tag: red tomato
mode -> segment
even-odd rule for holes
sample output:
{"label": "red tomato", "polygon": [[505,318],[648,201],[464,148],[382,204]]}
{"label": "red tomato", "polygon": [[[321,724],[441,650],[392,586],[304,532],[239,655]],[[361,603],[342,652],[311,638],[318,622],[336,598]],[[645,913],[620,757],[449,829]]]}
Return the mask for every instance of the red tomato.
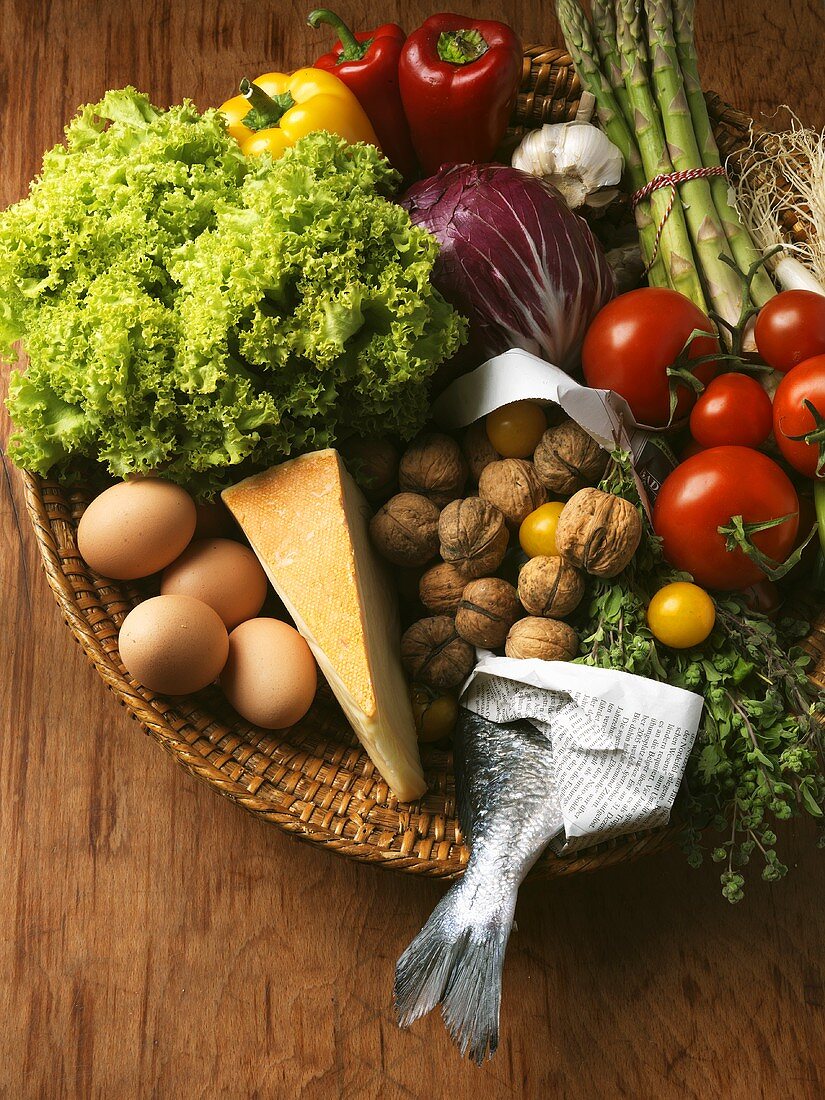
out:
{"label": "red tomato", "polygon": [[779,293],[762,308],[756,320],[754,336],[759,353],[767,364],[784,374],[801,362],[815,356],[825,354],[825,296],[806,290],[790,290]]}
{"label": "red tomato", "polygon": [[819,355],[795,366],[781,381],[774,396],[773,417],[774,434],[780,450],[787,462],[799,472],[814,478],[825,441],[814,439],[810,442],[789,438],[816,432],[817,422],[814,414],[804,402],[808,400],[820,416],[825,417],[825,355]]}
{"label": "red tomato", "polygon": [[[637,422],[650,426],[665,426],[670,420],[670,380],[666,372],[675,362],[694,330],[708,331],[709,336],[695,339],[689,349],[690,360],[718,352],[718,344],[711,321],[685,296],[667,288],[642,288],[616,297],[597,314],[586,335],[582,351],[582,361],[585,378],[589,386],[613,390],[626,399]],[[683,418],[694,403],[695,393],[688,384],[679,382],[675,384],[678,398],[673,420]],[[719,371],[718,363],[710,362],[697,365],[692,373],[705,384]]]}
{"label": "red tomato", "polygon": [[790,515],[787,521],[751,536],[753,543],[760,551],[777,562],[784,562],[793,550],[798,528],[799,501],[790,479],[771,458],[753,449],[735,446],[723,446],[703,451],[679,465],[664,481],[654,506],[653,523],[656,534],[662,538],[665,558],[677,568],[690,573],[698,584],[709,588],[731,590],[747,587],[764,578],[764,571],[739,548],[727,551],[725,537],[717,529],[728,524],[734,516],[741,515],[745,523],[759,523]]}
{"label": "red tomato", "polygon": [[690,430],[694,439],[703,447],[734,445],[758,447],[766,440],[772,430],[772,407],[770,398],[758,381],[746,375],[733,372],[714,378],[697,400],[690,414]]}

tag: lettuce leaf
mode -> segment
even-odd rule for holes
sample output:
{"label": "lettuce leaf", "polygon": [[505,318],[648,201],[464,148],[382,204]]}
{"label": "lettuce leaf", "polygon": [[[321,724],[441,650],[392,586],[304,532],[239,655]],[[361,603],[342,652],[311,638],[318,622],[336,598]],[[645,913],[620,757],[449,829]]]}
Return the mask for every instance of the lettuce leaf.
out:
{"label": "lettuce leaf", "polygon": [[19,430],[9,451],[17,464],[40,473],[69,472],[78,456],[100,460],[114,476],[155,470],[206,497],[247,470],[353,435],[393,432],[409,439],[427,416],[427,379],[466,339],[466,325],[430,283],[438,243],[390,198],[398,177],[374,146],[351,146],[327,132],[310,133],[275,163],[268,156],[246,161],[215,110],[201,114],[188,102],[163,112],[130,87],[81,109],[66,131],[66,143],[50,151],[28,197],[0,214],[0,351],[12,361],[14,342],[21,339],[29,361],[27,372],[13,371],[8,406]]}

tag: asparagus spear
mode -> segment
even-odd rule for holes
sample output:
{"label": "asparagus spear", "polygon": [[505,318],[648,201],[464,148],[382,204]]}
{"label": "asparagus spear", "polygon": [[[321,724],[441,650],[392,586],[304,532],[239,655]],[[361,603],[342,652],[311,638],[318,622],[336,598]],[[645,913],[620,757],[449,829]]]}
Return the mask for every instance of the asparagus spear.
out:
{"label": "asparagus spear", "polygon": [[635,190],[644,185],[645,177],[641,159],[633,137],[610,84],[599,66],[591,28],[578,0],[557,0],[557,15],[567,47],[582,84],[595,96],[599,121],[605,133],[622,152],[631,185]]}
{"label": "asparagus spear", "polygon": [[[652,82],[660,110],[668,149],[674,170],[681,171],[702,167],[702,160],[694,131],[678,59],[673,31],[671,0],[644,0]],[[735,269],[720,259],[720,254],[733,258],[722,222],[716,210],[708,178],[684,181],[678,188],[700,267],[700,273],[708,298],[717,314],[733,326],[739,318],[743,285]]]}
{"label": "asparagus spear", "polygon": [[[694,34],[695,0],[672,0],[673,23],[678,60],[682,73],[687,100],[693,121],[693,126],[703,166],[713,167],[721,164],[720,154],[713,133],[699,76]],[[723,224],[734,257],[741,271],[745,273],[760,256],[729,197],[729,186],[725,177],[714,177],[710,183],[715,205]],[[771,278],[761,269],[754,278],[751,288],[751,295],[755,305],[761,307],[776,294]]]}
{"label": "asparagus spear", "polygon": [[[617,39],[621,62],[621,69],[632,114],[628,121],[634,126],[644,168],[649,179],[673,171],[673,165],[667,149],[659,111],[651,91],[647,73],[647,52],[640,14],[636,0],[617,0]],[[671,286],[687,296],[706,313],[707,304],[698,273],[682,207],[677,195],[663,229],[660,243]],[[670,191],[662,187],[651,194],[651,208],[655,222],[659,223],[665,218],[670,201]]]}
{"label": "asparagus spear", "polygon": [[[557,15],[566,45],[583,86],[593,94],[596,100],[598,117],[603,131],[622,153],[627,181],[634,192],[648,182],[633,133],[620,107],[613,89],[597,63],[597,54],[590,26],[578,0],[557,0]],[[656,225],[651,217],[648,203],[636,205],[635,215],[642,255],[646,265],[651,264],[655,242]],[[659,253],[648,270],[648,281],[655,286],[668,286],[669,281],[663,258]]]}
{"label": "asparagus spear", "polygon": [[618,104],[626,118],[630,115],[627,92],[622,78],[616,34],[616,18],[613,0],[592,0],[591,6],[592,22],[595,32],[595,37],[602,70],[615,95]]}

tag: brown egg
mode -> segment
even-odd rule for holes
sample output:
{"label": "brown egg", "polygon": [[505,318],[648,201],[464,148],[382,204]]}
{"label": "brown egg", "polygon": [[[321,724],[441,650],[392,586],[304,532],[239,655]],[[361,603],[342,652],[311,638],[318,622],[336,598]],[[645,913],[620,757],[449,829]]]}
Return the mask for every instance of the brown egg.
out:
{"label": "brown egg", "polygon": [[164,570],[160,588],[161,594],[186,595],[203,601],[217,612],[229,630],[258,614],[266,598],[267,578],[253,551],[238,542],[227,539],[200,539],[192,542],[176,560]]}
{"label": "brown egg", "polygon": [[313,655],[306,642],[294,628],[280,620],[269,618],[254,618],[246,621],[234,629],[229,636],[229,656],[220,679],[220,684],[233,707],[249,722],[267,729],[284,729],[298,722],[311,706],[317,688],[317,671]]}
{"label": "brown egg", "polygon": [[196,513],[194,502],[185,490],[171,482],[156,478],[140,478],[116,484],[99,495],[91,502],[81,518],[77,533],[78,550],[91,569],[107,577],[123,580],[142,578],[163,569],[179,556],[191,539],[195,529]]}
{"label": "brown egg", "polygon": [[151,691],[171,695],[189,694],[205,687],[218,677],[226,662],[229,649],[229,640],[225,626],[217,613],[203,602],[184,595],[161,595],[142,602],[129,613],[120,629],[119,648],[122,662],[132,676]]}

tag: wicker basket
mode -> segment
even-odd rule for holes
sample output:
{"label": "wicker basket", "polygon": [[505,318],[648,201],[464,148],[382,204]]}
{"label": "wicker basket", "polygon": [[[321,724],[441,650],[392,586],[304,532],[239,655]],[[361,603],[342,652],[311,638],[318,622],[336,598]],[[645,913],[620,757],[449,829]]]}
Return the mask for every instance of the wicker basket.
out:
{"label": "wicker basket", "polygon": [[[215,688],[186,699],[167,699],[147,691],[127,675],[118,656],[117,635],[125,615],[141,598],[141,589],[129,584],[115,584],[92,573],[77,552],[76,526],[90,498],[89,492],[24,473],[27,503],[47,577],[67,624],[115,697],[159,744],[185,768],[248,811],[303,839],[350,857],[414,874],[448,878],[460,872],[468,855],[457,823],[451,754],[429,746],[421,746],[429,793],[418,804],[399,804],[364,753],[325,684],[306,718],[290,730],[273,732],[254,728],[240,719]],[[564,49],[530,46],[525,51],[523,82],[512,125],[512,137],[548,121],[564,121],[576,115],[582,90]],[[666,847],[675,836],[672,828],[625,837],[565,859],[546,853],[533,873],[557,876],[600,868]],[[720,145],[727,155],[748,143],[750,121],[714,97],[708,97]],[[817,631],[811,642],[817,648],[817,674],[825,672],[825,636]]]}

